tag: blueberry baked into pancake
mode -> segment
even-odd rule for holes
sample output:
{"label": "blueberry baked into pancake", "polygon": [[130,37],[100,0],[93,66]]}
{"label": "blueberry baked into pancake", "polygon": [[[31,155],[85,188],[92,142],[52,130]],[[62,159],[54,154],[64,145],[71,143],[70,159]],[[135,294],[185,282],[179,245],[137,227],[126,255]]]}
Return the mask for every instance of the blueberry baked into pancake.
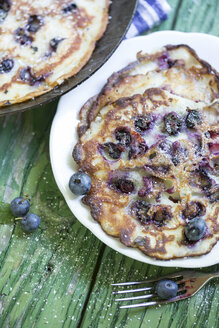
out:
{"label": "blueberry baked into pancake", "polygon": [[[178,83],[173,79],[173,65],[160,66],[160,57],[145,55],[145,61],[135,63],[114,75],[99,95],[86,103],[80,112],[79,140],[74,148],[73,156],[79,167],[79,174],[87,173],[90,185],[81,201],[90,208],[92,217],[100,223],[104,231],[111,236],[120,238],[121,242],[127,246],[137,248],[147,255],[163,260],[207,254],[219,240],[219,136],[218,113],[219,108],[218,95],[218,73],[205,63],[198,59],[193,51],[184,46],[170,48],[170,52],[165,52],[165,63],[183,47],[184,58],[173,59],[181,63],[174,73],[179,79]],[[141,64],[152,69],[139,74]],[[153,77],[159,76],[159,84],[155,88]],[[122,74],[130,74],[131,70],[134,75],[125,75],[129,79],[124,82]],[[136,83],[136,77],[143,80],[140,84]],[[144,82],[147,75],[150,83]],[[89,114],[94,118],[89,121]],[[159,53],[164,56],[162,49]],[[163,79],[164,75],[169,77]],[[81,180],[77,179],[76,184]],[[114,78],[119,75],[119,79]]]}
{"label": "blueberry baked into pancake", "polygon": [[0,0],[0,105],[17,103],[47,92],[54,88],[57,85],[62,83],[65,79],[74,75],[83,67],[90,57],[94,49],[96,41],[100,38],[105,30],[108,20],[108,14],[109,0],[46,0],[42,1],[34,0]]}

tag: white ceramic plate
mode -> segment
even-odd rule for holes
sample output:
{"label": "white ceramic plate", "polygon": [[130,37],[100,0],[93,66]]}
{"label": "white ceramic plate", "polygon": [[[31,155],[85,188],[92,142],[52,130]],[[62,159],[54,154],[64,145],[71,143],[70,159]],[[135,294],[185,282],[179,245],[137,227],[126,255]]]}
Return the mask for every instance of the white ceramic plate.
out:
{"label": "white ceramic plate", "polygon": [[145,263],[162,266],[181,267],[185,267],[189,268],[210,266],[219,262],[219,243],[215,246],[209,254],[203,256],[164,261],[154,259],[145,255],[138,250],[133,248],[129,248],[120,243],[117,239],[109,236],[104,232],[99,224],[93,220],[87,207],[82,204],[79,197],[75,197],[70,191],[68,187],[69,178],[77,169],[72,156],[72,150],[77,141],[76,129],[78,122],[78,114],[80,109],[87,99],[98,93],[106,82],[107,78],[114,72],[117,71],[136,59],[136,53],[141,50],[144,52],[150,52],[167,44],[187,44],[197,51],[198,55],[203,59],[207,61],[215,68],[219,71],[219,63],[218,59],[219,47],[219,38],[212,36],[199,33],[185,33],[173,31],[163,31],[148,35],[134,38],[123,41],[119,47],[111,57],[93,76],[61,98],[51,129],[50,140],[50,154],[52,167],[55,179],[70,209],[81,223],[85,226],[98,238],[107,245],[117,251],[127,256]]}

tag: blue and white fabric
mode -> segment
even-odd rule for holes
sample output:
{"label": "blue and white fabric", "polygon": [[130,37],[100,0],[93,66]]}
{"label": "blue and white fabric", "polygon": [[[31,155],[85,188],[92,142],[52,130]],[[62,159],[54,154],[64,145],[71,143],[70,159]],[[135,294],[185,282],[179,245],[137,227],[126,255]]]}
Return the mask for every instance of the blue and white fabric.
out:
{"label": "blue and white fabric", "polygon": [[126,35],[126,38],[130,38],[138,35],[142,33],[163,21],[168,17],[168,14],[171,9],[169,5],[166,0],[139,0],[138,3],[136,12],[132,23]]}

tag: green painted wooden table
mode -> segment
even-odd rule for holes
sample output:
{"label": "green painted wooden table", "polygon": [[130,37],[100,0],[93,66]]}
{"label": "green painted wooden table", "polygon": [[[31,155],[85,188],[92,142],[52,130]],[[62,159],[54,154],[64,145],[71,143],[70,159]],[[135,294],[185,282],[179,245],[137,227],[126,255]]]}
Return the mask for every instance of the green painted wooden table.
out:
{"label": "green painted wooden table", "polygon": [[[120,310],[118,305],[113,303],[112,291],[110,284],[117,281],[139,280],[147,276],[159,276],[164,273],[172,272],[177,269],[164,268],[143,264],[123,256],[105,246],[73,217],[57,187],[52,174],[48,151],[50,126],[56,110],[56,102],[51,104],[31,111],[1,118],[0,123],[0,225],[0,328],[9,328],[16,327],[29,328],[33,327],[40,328],[44,327],[59,328],[76,327],[109,328],[178,328],[182,327],[219,328],[219,280],[212,281],[193,298],[176,303],[147,309],[133,310]],[[183,31],[204,32],[219,36],[219,0],[169,0],[173,10],[166,21],[152,31],[173,29]],[[10,213],[8,204],[15,197],[23,193],[28,193],[32,199],[32,211],[40,215],[42,222],[39,230],[32,234],[27,235],[22,232],[19,222],[15,223]],[[219,271],[219,265],[204,270]]]}

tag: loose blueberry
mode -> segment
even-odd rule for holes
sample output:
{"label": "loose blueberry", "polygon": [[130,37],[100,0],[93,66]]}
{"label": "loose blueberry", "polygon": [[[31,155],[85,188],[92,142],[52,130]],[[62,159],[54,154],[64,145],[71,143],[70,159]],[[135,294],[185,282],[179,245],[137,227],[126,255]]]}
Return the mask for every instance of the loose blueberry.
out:
{"label": "loose blueberry", "polygon": [[139,116],[136,118],[134,123],[136,131],[140,133],[142,133],[147,130],[151,127],[151,123],[152,119],[150,115],[143,115],[145,116],[141,115],[143,116]]}
{"label": "loose blueberry", "polygon": [[27,46],[28,45],[32,43],[33,39],[33,37],[29,35],[28,36],[23,28],[18,28],[15,32],[15,38],[16,42],[17,42],[21,45]]}
{"label": "loose blueberry", "polygon": [[147,223],[150,218],[147,213],[150,208],[150,206],[148,202],[142,200],[138,200],[132,205],[131,210],[135,217],[142,223]]}
{"label": "loose blueberry", "polygon": [[178,117],[177,113],[173,112],[172,112],[168,114],[164,117],[164,123],[166,132],[170,135],[177,135],[180,131],[182,126],[182,122],[180,118]]}
{"label": "loose blueberry", "polygon": [[131,134],[127,128],[126,127],[123,127],[116,129],[115,134],[116,141],[117,139],[122,145],[129,146],[131,143],[132,139]]}
{"label": "loose blueberry", "polygon": [[178,286],[174,281],[170,280],[160,280],[156,285],[155,290],[157,294],[157,295],[163,299],[169,299],[174,298],[177,294],[178,290]]}
{"label": "loose blueberry", "polygon": [[43,20],[42,16],[41,16],[34,15],[30,16],[26,27],[27,31],[31,33],[36,33],[40,28],[43,24]]}
{"label": "loose blueberry", "polygon": [[86,173],[82,172],[78,172],[74,174],[73,174],[70,179],[69,182],[69,187],[72,193],[73,193],[76,195],[83,195],[88,193],[91,187],[91,180],[89,176]]}
{"label": "loose blueberry", "polygon": [[8,0],[1,0],[0,3],[0,23],[4,21],[7,16],[11,6],[11,2]]}
{"label": "loose blueberry", "polygon": [[196,125],[201,123],[202,121],[202,117],[200,112],[196,110],[190,110],[187,116],[186,115],[186,119],[185,122],[187,127],[190,128],[194,128]]}
{"label": "loose blueberry", "polygon": [[16,197],[15,200],[14,198],[10,204],[10,208],[12,213],[15,217],[18,217],[25,216],[28,212],[30,208],[30,204],[28,200],[24,197]]}
{"label": "loose blueberry", "polygon": [[183,216],[187,219],[189,219],[189,220],[194,218],[197,217],[204,215],[206,211],[204,205],[201,203],[196,201],[192,201],[186,205],[186,207],[183,212]]}
{"label": "loose blueberry", "polygon": [[124,178],[121,178],[113,180],[110,184],[113,189],[115,189],[120,192],[125,194],[129,194],[133,192],[134,190],[134,184],[131,180]]}
{"label": "loose blueberry", "polygon": [[121,145],[110,142],[106,143],[102,145],[103,150],[105,150],[112,159],[119,159],[123,150]]}
{"label": "loose blueberry", "polygon": [[77,9],[77,6],[74,2],[72,3],[68,6],[63,9],[63,12],[66,13],[73,11]]}
{"label": "loose blueberry", "polygon": [[27,232],[31,232],[35,230],[39,227],[40,223],[40,219],[36,214],[32,213],[28,213],[25,217],[22,218],[21,223],[22,229]]}
{"label": "loose blueberry", "polygon": [[11,59],[7,59],[3,60],[0,64],[0,74],[7,73],[11,71],[14,65],[14,61]]}
{"label": "loose blueberry", "polygon": [[204,235],[207,227],[205,222],[203,219],[199,218],[195,218],[188,222],[185,228],[185,235],[189,241],[197,241],[201,239]]}
{"label": "loose blueberry", "polygon": [[57,37],[52,39],[51,40],[49,44],[52,51],[54,52],[56,51],[58,46],[60,42],[64,40],[65,39]]}

